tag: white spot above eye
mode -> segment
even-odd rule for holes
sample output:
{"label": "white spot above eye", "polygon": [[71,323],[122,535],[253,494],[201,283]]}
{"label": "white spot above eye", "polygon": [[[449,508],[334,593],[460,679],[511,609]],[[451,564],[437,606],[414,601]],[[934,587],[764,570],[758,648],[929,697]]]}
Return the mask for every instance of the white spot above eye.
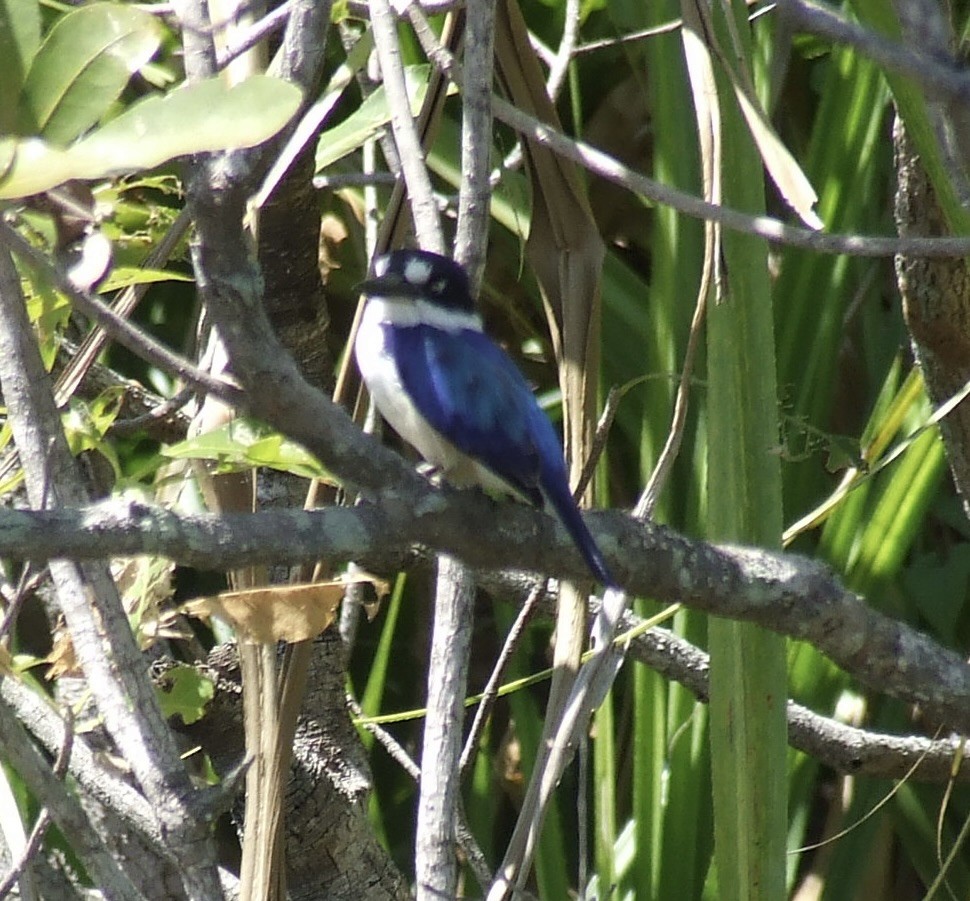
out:
{"label": "white spot above eye", "polygon": [[418,285],[423,285],[427,283],[433,271],[433,267],[428,261],[415,257],[407,260],[403,273],[405,280],[411,284]]}

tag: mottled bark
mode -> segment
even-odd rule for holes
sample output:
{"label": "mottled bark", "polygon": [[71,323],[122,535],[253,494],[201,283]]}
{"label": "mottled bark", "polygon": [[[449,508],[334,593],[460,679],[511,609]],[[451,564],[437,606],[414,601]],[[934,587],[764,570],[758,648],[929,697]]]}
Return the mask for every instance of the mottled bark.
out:
{"label": "mottled bark", "polygon": [[[934,406],[939,406],[959,392],[970,379],[970,275],[965,258],[930,259],[916,256],[896,256],[896,273],[906,323],[911,337],[914,353],[922,371],[928,394]],[[893,128],[897,178],[895,217],[899,234],[944,235],[949,231],[928,176],[907,135],[902,121],[898,117]],[[967,512],[970,516],[970,404],[960,403],[940,424],[953,479]]]}
{"label": "mottled bark", "polygon": [[[376,839],[367,818],[366,799],[372,785],[366,757],[344,703],[345,653],[337,632],[329,630],[314,643],[303,713],[298,721],[284,802],[286,811],[285,846],[288,893],[293,901],[407,898],[408,885]],[[238,657],[234,645],[221,645],[211,652],[207,668],[216,685],[216,694],[203,719],[186,730],[193,741],[201,743],[221,775],[232,771],[243,759],[242,695]],[[241,818],[241,800],[235,812]]]}

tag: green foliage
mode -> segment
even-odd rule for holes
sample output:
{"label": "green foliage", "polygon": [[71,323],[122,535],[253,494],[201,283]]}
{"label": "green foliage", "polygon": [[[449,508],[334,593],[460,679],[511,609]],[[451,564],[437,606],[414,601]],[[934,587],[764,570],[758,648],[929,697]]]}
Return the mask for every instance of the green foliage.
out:
{"label": "green foliage", "polygon": [[163,712],[166,717],[180,716],[184,725],[192,725],[204,716],[206,704],[214,697],[214,685],[211,679],[203,675],[194,667],[184,664],[179,664],[166,671],[163,686],[159,688],[158,692]]}
{"label": "green foliage", "polygon": [[[182,155],[254,146],[274,135],[292,116],[303,98],[295,86],[261,74],[231,87],[220,77],[202,81],[161,96],[146,96],[115,117],[109,117],[134,73],[144,68],[156,53],[163,37],[159,19],[136,7],[113,3],[92,3],[60,16],[38,44],[40,16],[37,3],[26,0],[5,0],[0,9],[0,80],[0,118],[0,199],[19,198],[47,190],[72,179],[95,179],[119,173],[149,169]],[[107,117],[111,120],[86,134]]]}
{"label": "green foliage", "polygon": [[32,61],[23,86],[19,107],[19,133],[23,135],[37,134],[54,145],[65,146],[102,119],[118,98],[134,72],[142,68],[155,54],[161,41],[161,28],[156,18],[138,8],[109,3],[81,7],[59,19],[47,34]]}
{"label": "green foliage", "polygon": [[[726,287],[771,305],[773,324],[723,342],[694,371],[684,445],[654,518],[693,536],[774,543],[782,517],[797,551],[827,562],[870,604],[964,650],[970,638],[970,530],[945,473],[944,449],[911,357],[889,260],[825,255],[779,246],[751,251],[726,237]],[[137,6],[97,3],[62,11],[28,0],[0,0],[0,197],[16,203],[74,177],[92,181],[118,264],[98,289],[106,295],[136,285],[150,288],[138,320],[180,347],[194,325],[194,293],[181,242],[174,268],[144,266],[183,203],[176,157],[264,142],[288,122],[302,99],[295,87],[258,75],[232,88],[216,79],[158,94],[143,73],[153,64],[170,79],[179,78],[166,26]],[[564,899],[577,887],[578,830],[585,827],[594,875],[587,898],[725,899],[737,878],[714,867],[713,769],[728,751],[728,732],[688,690],[637,664],[627,666],[592,729],[589,823],[576,821],[576,778],[568,773],[540,843],[533,891],[540,898]],[[602,385],[624,389],[599,476],[603,503],[627,509],[635,501],[666,437],[704,255],[700,223],[587,176],[591,202],[608,247],[602,281]],[[890,233],[892,151],[887,135],[893,100],[904,109],[936,180],[944,177],[919,91],[884,74],[854,51],[798,35],[783,83],[768,83],[776,38],[768,14],[754,26],[745,58],[761,95],[771,96],[771,123],[820,195],[816,210],[830,232]],[[877,886],[920,885],[899,898],[912,901],[937,878],[970,810],[969,790],[906,786],[864,819],[894,789],[890,781],[837,776],[803,754],[786,753],[787,829],[775,822],[775,843],[787,853],[786,890],[792,895],[811,876],[826,899],[865,901]],[[664,183],[700,194],[700,163],[681,34],[663,29],[645,38],[576,56],[560,107],[580,136]],[[330,481],[317,460],[283,437],[245,419],[157,451],[156,440],[113,437],[121,393],[109,391],[88,400],[74,398],[62,413],[73,451],[101,454],[119,479],[133,471],[168,488],[164,467],[181,460],[211,460],[215,473],[262,467]],[[524,260],[534,198],[523,171],[503,167],[515,137],[499,127],[492,148],[497,173],[483,301],[488,327],[519,360],[540,392],[558,390],[539,290]],[[529,683],[499,700],[464,784],[467,818],[491,865],[499,860],[541,730],[546,688]],[[374,620],[362,624],[350,676],[367,716],[423,708],[428,586],[416,576],[398,580],[392,599]],[[363,145],[385,131],[391,115],[382,89],[359,100],[353,79],[366,63],[367,39],[348,52],[332,39],[314,171],[327,175],[361,170]],[[792,641],[786,655],[789,695],[823,715],[842,717],[848,708],[865,726],[905,733],[919,730],[911,711],[861,687],[807,644]],[[320,205],[343,234],[327,247],[332,346],[343,348],[355,298],[339,289],[361,274],[364,193],[355,188],[321,196]],[[361,732],[376,778],[370,809],[374,830],[404,869],[411,867],[414,786],[367,732]],[[582,5],[581,41],[603,40],[676,21],[682,4],[587,0]],[[450,99],[427,160],[441,194],[449,202],[461,179],[458,105]],[[30,314],[49,365],[71,324],[67,302],[46,285],[27,284]],[[760,212],[765,191],[738,192],[743,174],[758,182],[763,162],[736,119],[725,165],[733,205]],[[478,610],[472,692],[479,690],[513,615],[500,598]],[[162,696],[164,711],[189,723],[202,716],[213,687],[187,666],[177,666]],[[159,618],[149,594],[171,592],[171,573],[156,563],[139,571],[127,600],[133,626],[146,642]],[[548,626],[535,623],[526,633],[504,681],[529,677],[548,667]],[[525,19],[547,39],[563,19],[563,0],[523,0]],[[707,617],[682,609],[670,628],[705,651],[711,647]],[[55,230],[47,213],[8,207],[37,244],[56,245]],[[167,377],[118,354],[109,363],[170,397],[176,390]],[[853,3],[861,20],[887,28],[893,10],[888,0]],[[420,107],[431,69],[424,61],[407,67],[413,109]],[[945,873],[957,898],[970,892],[966,860],[958,854]],[[766,860],[741,826],[728,836],[756,870]],[[725,508],[754,519],[761,533],[724,528]],[[420,722],[390,726],[404,746],[418,747]],[[759,769],[744,788],[752,806],[766,801]],[[718,330],[737,307],[731,294],[712,314]],[[958,228],[966,215],[944,190],[946,217]],[[20,484],[16,469],[0,471],[0,495]],[[799,850],[846,827],[821,853]],[[768,189],[768,212],[785,216],[784,206]],[[658,610],[650,598],[635,602],[640,616]],[[332,16],[346,25],[348,6],[338,2]],[[780,755],[769,761],[776,791]],[[3,425],[0,449],[9,449],[9,426]]]}
{"label": "green foliage", "polygon": [[116,482],[121,474],[121,467],[114,444],[106,440],[106,433],[118,414],[125,390],[119,386],[108,389],[88,404],[75,398],[63,418],[64,429],[72,453],[76,455],[86,451],[97,451],[110,463]]}
{"label": "green foliage", "polygon": [[260,466],[306,478],[333,481],[331,477],[316,459],[299,445],[255,421],[240,417],[215,430],[163,448],[162,455],[174,459],[193,459],[214,461],[216,474],[233,472]]}
{"label": "green foliage", "polygon": [[[318,140],[315,166],[319,173],[359,149],[368,141],[372,140],[390,123],[391,111],[382,85],[363,100],[353,113],[341,122],[322,132]],[[416,65],[405,68],[406,83],[411,101],[412,114],[417,115],[424,98],[431,69],[429,65]],[[360,59],[361,64],[366,60]]]}
{"label": "green foliage", "polygon": [[257,75],[231,88],[220,78],[201,81],[159,97],[149,97],[65,150],[37,138],[0,140],[0,163],[6,171],[0,186],[0,198],[20,197],[44,191],[70,179],[91,180],[114,174],[156,167],[176,157],[196,153],[253,146],[271,137],[290,119],[301,101],[300,90],[275,78]]}

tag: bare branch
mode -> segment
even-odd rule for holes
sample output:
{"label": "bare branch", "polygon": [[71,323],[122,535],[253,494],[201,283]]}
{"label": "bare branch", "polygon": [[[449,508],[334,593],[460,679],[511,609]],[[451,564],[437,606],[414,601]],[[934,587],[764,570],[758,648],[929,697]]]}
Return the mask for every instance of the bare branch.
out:
{"label": "bare branch", "polygon": [[64,834],[71,836],[73,850],[78,854],[91,876],[108,897],[122,899],[141,899],[142,895],[100,841],[97,833],[75,796],[71,794],[61,780],[53,777],[53,773],[39,750],[31,743],[22,726],[4,699],[0,698],[0,747],[5,761],[15,769],[37,799],[49,812]]}
{"label": "bare branch", "polygon": [[[120,752],[126,757],[154,810],[179,862],[182,879],[189,897],[219,896],[220,888],[214,865],[214,850],[204,814],[194,803],[197,797],[162,712],[116,588],[102,554],[87,564],[57,558],[49,563],[59,605],[70,630],[74,647],[105,723]],[[23,466],[28,496],[35,507],[80,506],[88,501],[66,441],[50,385],[27,314],[17,272],[9,252],[0,251],[0,380],[14,437]]]}
{"label": "bare branch", "polygon": [[[52,820],[50,812],[46,807],[42,807],[19,858],[12,866],[0,883],[0,898],[5,898],[16,882],[20,881],[35,856],[40,851],[46,831]],[[73,721],[69,719],[65,724],[61,742],[57,752],[51,776],[58,781],[63,781],[73,749],[74,735]],[[21,883],[20,887],[23,895],[25,886]],[[9,812],[15,815],[15,810]]]}
{"label": "bare branch", "polygon": [[426,250],[444,254],[444,242],[437,210],[420,140],[410,110],[410,102],[406,88],[394,15],[387,0],[371,0],[370,15],[381,72],[391,114],[391,123],[400,158],[404,178],[407,186],[411,210],[419,245]]}
{"label": "bare branch", "polygon": [[[879,733],[846,725],[789,700],[787,712],[789,745],[843,774],[898,779],[908,776],[918,781],[944,783],[953,778],[961,782],[970,782],[970,767],[961,767],[954,775],[953,765],[964,745],[964,755],[968,751],[966,739],[956,735],[937,740],[919,736],[903,736]],[[655,628],[633,639],[629,652],[631,658],[651,667],[664,677],[682,683],[702,704],[709,700],[709,668],[708,655],[678,636],[662,628]],[[640,618],[628,613],[623,622],[623,630],[636,629]]]}
{"label": "bare branch", "polygon": [[[159,854],[169,854],[151,807],[144,797],[101,761],[82,736],[74,736],[72,750],[68,763],[68,772],[78,783],[81,789],[116,814],[126,825],[146,838],[149,843],[158,849]],[[8,678],[0,682],[0,699],[11,707],[17,718],[52,755],[63,745],[68,724],[36,693],[14,678]]]}
{"label": "bare branch", "polygon": [[[737,210],[707,202],[696,196],[663,184],[632,169],[605,153],[583,142],[572,139],[516,108],[502,98],[493,97],[493,109],[496,118],[558,154],[629,190],[695,218],[717,222],[728,228],[775,243],[825,253],[880,257],[904,253],[929,257],[963,256],[970,253],[970,237],[909,237],[905,238],[843,234],[827,234],[787,224],[768,216],[754,216]],[[428,59],[451,76],[460,89],[463,83],[461,72],[452,56],[436,42],[430,29],[415,28]],[[413,22],[421,17],[412,6],[409,10]]]}
{"label": "bare branch", "polygon": [[798,29],[812,33],[837,43],[851,46],[889,71],[904,75],[917,81],[928,96],[959,101],[965,104],[970,97],[970,77],[964,67],[956,65],[955,61],[932,55],[902,44],[846,19],[831,9],[805,0],[783,0],[779,5],[779,10]]}
{"label": "bare branch", "polygon": [[477,291],[484,269],[490,219],[490,156],[492,148],[492,112],[491,105],[493,74],[495,0],[481,0],[471,6],[466,15],[464,50],[465,68],[470,77],[469,88],[462,93],[461,176],[455,258],[466,267],[473,287]]}
{"label": "bare branch", "polygon": [[415,857],[416,897],[422,899],[451,898],[457,895],[458,871],[455,847],[460,795],[460,760],[469,656],[472,630],[475,589],[474,580],[459,561],[447,555],[440,555],[438,561],[431,654],[428,670],[427,712],[423,740]]}
{"label": "bare branch", "polygon": [[[358,560],[370,570],[387,571],[401,566],[415,544],[447,551],[480,570],[542,570],[557,577],[579,579],[585,575],[584,563],[554,519],[519,503],[498,504],[477,492],[435,489],[417,477],[417,490],[389,490],[380,505],[228,515],[181,515],[140,503],[112,500],[77,510],[30,511],[0,510],[0,556],[39,561],[57,556],[87,559],[110,555],[156,554],[212,570],[271,562],[286,564],[319,560]],[[876,691],[932,709],[954,728],[970,733],[970,667],[962,657],[909,626],[880,614],[847,588],[823,564],[802,557],[740,547],[714,545],[684,537],[660,525],[637,522],[622,513],[601,511],[588,515],[589,524],[608,561],[631,592],[727,617],[756,622],[771,630],[812,643],[858,681]]]}
{"label": "bare branch", "polygon": [[[460,815],[460,765],[464,719],[463,700],[466,692],[476,587],[472,573],[455,558],[443,554],[438,560],[431,648],[428,672],[428,696],[421,762],[423,777],[419,786],[415,864],[417,898],[455,897],[458,885],[458,863],[455,851]],[[463,94],[461,177],[455,257],[467,267],[474,286],[479,285],[484,268],[490,215],[489,157],[492,144],[491,92],[494,3],[480,1],[467,10],[463,45],[466,62],[476,74],[476,89]]]}

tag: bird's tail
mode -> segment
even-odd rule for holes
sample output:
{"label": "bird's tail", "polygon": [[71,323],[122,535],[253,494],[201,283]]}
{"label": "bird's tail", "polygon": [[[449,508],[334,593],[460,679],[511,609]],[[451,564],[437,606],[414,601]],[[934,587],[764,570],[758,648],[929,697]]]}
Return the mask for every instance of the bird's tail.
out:
{"label": "bird's tail", "polygon": [[593,537],[589,531],[576,504],[568,490],[564,481],[548,480],[557,482],[560,487],[555,484],[543,486],[543,496],[556,513],[583,557],[588,567],[597,580],[609,589],[619,589],[618,584],[613,577],[605,560]]}

